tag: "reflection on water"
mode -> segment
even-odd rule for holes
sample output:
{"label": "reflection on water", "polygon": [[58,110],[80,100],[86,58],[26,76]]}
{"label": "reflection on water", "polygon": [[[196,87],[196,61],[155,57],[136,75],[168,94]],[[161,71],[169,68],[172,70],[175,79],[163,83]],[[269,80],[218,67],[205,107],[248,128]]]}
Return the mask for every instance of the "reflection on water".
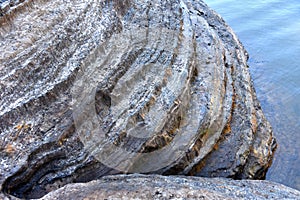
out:
{"label": "reflection on water", "polygon": [[250,54],[249,65],[258,97],[262,105],[265,115],[271,123],[279,145],[273,164],[267,175],[267,179],[287,185],[300,190],[300,131],[300,30],[300,4],[299,0],[291,0],[287,1],[277,0],[246,0],[242,1],[224,0],[206,0],[207,4],[219,13],[234,30]]}

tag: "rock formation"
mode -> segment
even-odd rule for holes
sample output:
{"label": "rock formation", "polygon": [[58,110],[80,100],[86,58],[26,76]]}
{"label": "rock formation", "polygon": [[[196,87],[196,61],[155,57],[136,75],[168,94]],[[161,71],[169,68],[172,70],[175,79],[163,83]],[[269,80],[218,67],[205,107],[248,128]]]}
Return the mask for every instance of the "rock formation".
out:
{"label": "rock formation", "polygon": [[300,199],[300,192],[282,185],[276,183],[272,183],[268,181],[262,181],[244,180],[238,181],[222,178],[187,177],[151,175],[116,175],[101,178],[100,180],[92,181],[85,184],[79,183],[68,185],[45,196],[42,200],[79,199],[212,199],[216,200],[239,199]]}
{"label": "rock formation", "polygon": [[236,179],[263,179],[271,163],[276,144],[271,128],[264,116],[254,91],[247,64],[247,53],[233,32],[219,16],[200,0],[178,0],[174,1],[156,0],[102,0],[96,1],[60,0],[16,0],[2,1],[0,13],[0,150],[0,183],[2,192],[22,198],[38,198],[69,183],[90,181],[109,174],[128,173],[147,173],[169,175],[175,174],[214,177],[228,177]]}

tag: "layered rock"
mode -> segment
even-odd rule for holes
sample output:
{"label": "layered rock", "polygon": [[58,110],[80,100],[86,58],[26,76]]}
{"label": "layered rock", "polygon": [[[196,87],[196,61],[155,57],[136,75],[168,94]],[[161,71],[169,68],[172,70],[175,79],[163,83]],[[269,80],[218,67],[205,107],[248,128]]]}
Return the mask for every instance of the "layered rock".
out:
{"label": "layered rock", "polygon": [[1,150],[0,165],[0,183],[2,191],[23,198],[37,198],[68,183],[89,181],[109,174],[126,173],[152,173],[168,175],[175,174],[214,177],[218,176],[239,179],[263,179],[267,170],[271,163],[276,144],[271,128],[263,114],[253,88],[247,65],[248,55],[234,33],[219,16],[201,1],[191,0],[165,1],[161,0],[150,1],[142,0],[81,1],[77,0],[61,1],[26,0],[1,2],[0,35],[1,52],[0,57],[0,146]]}

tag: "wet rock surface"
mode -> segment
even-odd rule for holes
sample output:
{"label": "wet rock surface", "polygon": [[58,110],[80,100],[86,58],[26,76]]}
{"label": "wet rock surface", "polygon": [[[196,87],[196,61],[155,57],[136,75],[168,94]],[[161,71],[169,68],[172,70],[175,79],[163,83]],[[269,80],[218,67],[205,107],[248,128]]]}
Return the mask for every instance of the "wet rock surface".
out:
{"label": "wet rock surface", "polygon": [[272,159],[276,146],[270,125],[264,116],[254,91],[247,65],[248,54],[233,32],[217,14],[211,10],[201,1],[187,0],[175,1],[136,1],[132,0],[120,1],[67,1],[24,0],[26,1],[1,1],[0,34],[1,53],[0,58],[0,185],[3,192],[22,198],[38,198],[69,183],[90,181],[109,174],[128,173],[153,173],[167,175],[175,174],[214,177],[228,177],[236,179],[263,179]]}
{"label": "wet rock surface", "polygon": [[43,199],[121,199],[203,199],[278,199],[300,199],[300,192],[282,185],[265,181],[244,180],[236,181],[230,179],[220,178],[185,177],[172,176],[145,175],[117,175],[100,178],[102,179],[85,183],[70,184],[64,187],[47,195]]}

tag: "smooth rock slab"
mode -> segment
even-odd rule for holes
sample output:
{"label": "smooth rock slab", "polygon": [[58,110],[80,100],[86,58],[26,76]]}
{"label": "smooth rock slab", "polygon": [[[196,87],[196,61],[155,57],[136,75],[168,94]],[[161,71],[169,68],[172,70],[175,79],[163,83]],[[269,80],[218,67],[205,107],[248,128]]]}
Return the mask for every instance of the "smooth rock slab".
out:
{"label": "smooth rock slab", "polygon": [[222,178],[213,178],[191,177],[174,176],[144,175],[137,175],[119,175],[104,177],[99,180],[84,183],[70,184],[56,191],[50,193],[42,198],[43,200],[66,199],[134,199],[215,199],[223,200],[228,199],[296,199],[300,199],[300,192],[285,186],[267,181],[242,180],[238,181]]}
{"label": "smooth rock slab", "polygon": [[119,0],[103,1],[57,0],[17,1],[1,1],[0,32],[0,185],[2,191],[23,198],[38,198],[69,183],[90,181],[109,174],[126,173],[149,173],[169,175],[174,174],[214,177],[229,177],[237,179],[263,179],[271,163],[276,146],[271,127],[265,118],[255,94],[247,64],[248,54],[231,29],[220,16],[210,9],[203,1],[193,0],[178,0],[174,1],[156,0]]}

